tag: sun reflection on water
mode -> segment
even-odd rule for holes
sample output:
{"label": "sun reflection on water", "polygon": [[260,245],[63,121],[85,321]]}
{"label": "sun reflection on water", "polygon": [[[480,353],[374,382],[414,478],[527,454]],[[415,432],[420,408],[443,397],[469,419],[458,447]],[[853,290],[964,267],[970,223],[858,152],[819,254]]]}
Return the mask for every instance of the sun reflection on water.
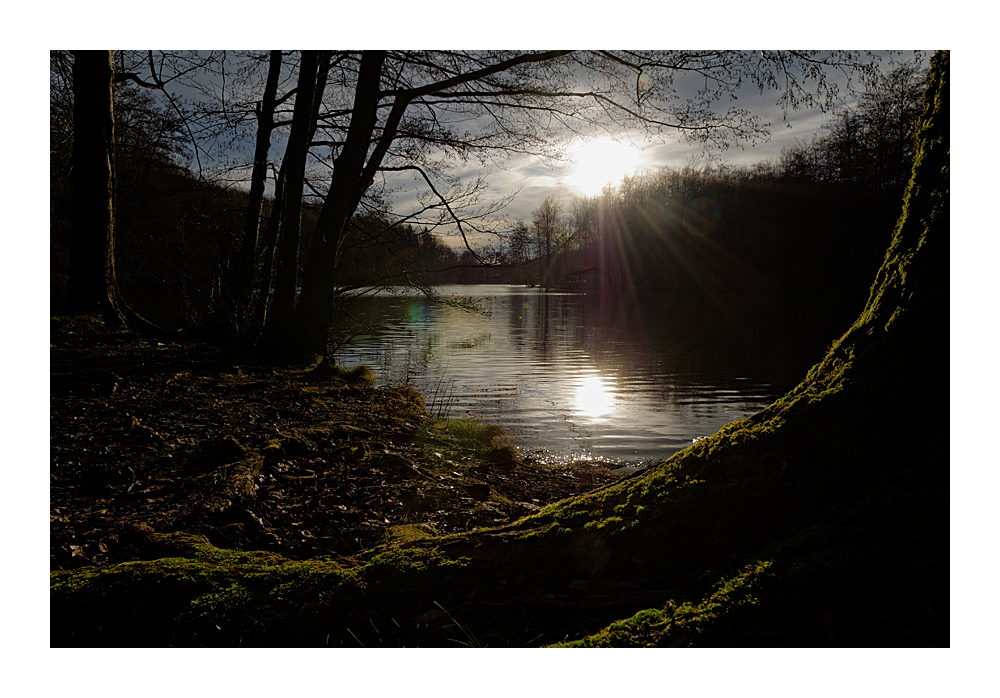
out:
{"label": "sun reflection on water", "polygon": [[596,420],[608,416],[615,408],[615,395],[613,390],[607,386],[601,377],[596,375],[581,376],[580,383],[576,389],[575,398],[576,408],[579,413]]}

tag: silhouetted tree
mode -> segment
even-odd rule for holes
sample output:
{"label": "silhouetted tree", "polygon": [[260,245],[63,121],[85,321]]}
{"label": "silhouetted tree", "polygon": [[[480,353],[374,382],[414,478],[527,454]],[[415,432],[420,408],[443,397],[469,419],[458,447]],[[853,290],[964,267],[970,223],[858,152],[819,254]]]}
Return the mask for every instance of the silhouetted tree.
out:
{"label": "silhouetted tree", "polygon": [[[259,288],[254,288],[261,224],[266,220],[263,215],[264,196],[269,162],[268,155],[275,126],[275,113],[279,78],[282,65],[282,51],[271,50],[268,54],[268,67],[261,100],[256,104],[255,111],[257,126],[248,200],[241,239],[236,242],[226,281],[227,298],[236,299],[235,303],[230,303],[229,312],[238,318],[232,329],[258,325],[261,321],[265,301]],[[270,265],[268,265],[268,282],[270,279]]]}
{"label": "silhouetted tree", "polygon": [[920,54],[911,62],[893,65],[888,72],[877,71],[862,77],[863,88],[855,104],[837,109],[823,127],[823,133],[783,150],[779,167],[784,175],[790,178],[829,182],[875,190],[888,189],[900,194],[908,178],[913,155],[913,135],[917,125],[927,73],[921,64]]}
{"label": "silhouetted tree", "polygon": [[[277,222],[277,270],[273,298],[265,316],[266,343],[273,347],[280,343],[290,328],[294,309],[298,272],[303,193],[308,152],[314,129],[314,104],[322,98],[322,87],[318,85],[317,79],[320,68],[320,51],[302,51],[291,128],[282,166],[283,184],[280,207],[282,213]],[[330,53],[326,52],[324,60],[328,66]],[[249,247],[250,241],[246,240],[245,245]]]}
{"label": "silhouetted tree", "polygon": [[[302,291],[295,310],[287,351],[291,356],[322,353],[337,285],[337,262],[351,216],[381,171],[412,171],[422,178],[438,201],[437,206],[465,238],[478,228],[455,210],[448,186],[454,185],[444,167],[445,158],[498,157],[526,150],[545,153],[553,145],[548,128],[553,118],[581,129],[608,121],[624,127],[642,127],[652,135],[680,131],[693,140],[713,145],[763,135],[766,127],[748,111],[734,108],[717,115],[709,106],[732,91],[740,78],[764,88],[782,88],[784,106],[832,105],[837,90],[824,71],[832,66],[864,69],[859,54],[700,52],[394,52],[382,51],[343,56],[343,81],[338,83],[319,116],[316,144],[331,147],[331,174],[303,274]],[[672,86],[671,76],[688,71],[700,75],[708,87],[693,100],[681,100]],[[479,134],[464,134],[454,127],[486,116],[492,121]],[[580,88],[580,75],[591,76],[586,87]],[[803,86],[811,80],[812,91]]]}
{"label": "silhouetted tree", "polygon": [[[165,179],[184,180],[184,187],[190,189],[194,181],[180,166],[183,160],[179,135],[185,124],[180,114],[165,111],[149,97],[149,87],[162,91],[169,80],[142,80],[112,53],[52,51],[52,150],[53,174],[52,203],[53,248],[55,253],[63,236],[61,218],[77,218],[67,239],[71,249],[67,285],[68,311],[84,312],[93,308],[99,280],[102,286],[101,299],[107,296],[114,316],[137,325],[144,325],[123,294],[121,278],[133,280],[154,247],[148,244],[162,229],[185,230],[179,218],[198,218],[190,199],[184,212],[167,211],[161,187]],[[61,183],[65,173],[74,181],[69,194]],[[79,113],[73,120],[64,118],[69,109]],[[83,293],[80,286],[86,276],[89,292]],[[123,278],[120,265],[123,256],[127,263]],[[67,73],[76,73],[77,80],[67,81]],[[59,255],[54,255],[53,270],[57,269]],[[70,158],[65,155],[67,148],[76,151]],[[111,83],[103,84],[109,70]],[[64,167],[78,161],[82,166]],[[61,208],[71,198],[73,204]]]}
{"label": "silhouetted tree", "polygon": [[556,196],[548,196],[540,203],[533,212],[533,224],[532,228],[538,257],[542,258],[542,270],[541,285],[549,288],[555,278],[559,267],[554,254],[562,247],[565,237],[565,225],[562,219],[562,206]]}
{"label": "silhouetted tree", "polygon": [[[317,171],[306,174],[304,196],[318,202],[315,230],[291,252],[295,213],[285,205],[300,198],[290,170],[279,176],[266,242],[256,260],[260,279],[259,298],[270,298],[270,275],[266,257],[273,252],[272,236],[288,222],[286,263],[297,253],[302,263],[301,288],[280,353],[293,358],[324,353],[334,297],[339,291],[338,264],[354,216],[365,199],[387,187],[386,173],[412,173],[429,192],[411,221],[423,224],[418,216],[440,214],[434,225],[453,225],[471,252],[470,234],[491,232],[481,221],[498,210],[496,200],[483,203],[486,181],[464,183],[448,168],[473,156],[486,163],[518,153],[551,154],[560,146],[551,129],[554,122],[578,133],[609,128],[642,129],[650,138],[679,133],[690,141],[716,146],[763,137],[769,128],[758,116],[735,106],[719,111],[715,106],[746,84],[779,91],[782,107],[834,106],[839,88],[826,71],[871,71],[870,57],[859,52],[595,51],[369,51],[333,53],[328,72],[308,70],[308,85],[327,79],[329,84],[314,108],[315,136],[286,146],[283,161],[317,161]],[[201,173],[201,156],[212,142],[224,145],[222,127],[231,128],[237,143],[253,121],[262,137],[293,122],[258,120],[254,106],[271,87],[267,79],[255,97],[223,93],[215,97],[218,107],[190,107],[185,128],[191,138],[191,154]],[[173,80],[187,80],[195,89],[207,70],[224,70],[214,55],[137,52],[125,52],[118,77],[160,90],[175,108],[178,104],[164,89]],[[250,303],[245,286],[246,253],[250,250],[256,202],[249,202],[242,225],[231,232],[239,268],[226,290],[240,308]],[[703,86],[692,96],[678,94],[675,77],[696,76]],[[255,327],[234,334],[255,339]],[[172,78],[165,77],[164,66],[177,66]],[[283,300],[279,316],[288,314],[288,302]],[[466,132],[469,123],[481,124],[475,132]]]}
{"label": "silhouetted tree", "polygon": [[69,275],[67,313],[84,314],[102,310],[108,316],[114,312],[117,290],[115,271],[114,145],[115,141],[113,52],[108,51],[76,51],[73,62],[72,235]]}

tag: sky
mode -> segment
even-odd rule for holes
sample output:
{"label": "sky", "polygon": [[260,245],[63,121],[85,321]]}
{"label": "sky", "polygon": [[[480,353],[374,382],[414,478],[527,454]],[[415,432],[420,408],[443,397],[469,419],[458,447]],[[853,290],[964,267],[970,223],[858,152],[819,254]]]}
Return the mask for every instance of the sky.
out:
{"label": "sky", "polygon": [[[689,163],[702,164],[708,162],[704,147],[700,144],[688,144],[670,135],[662,142],[643,140],[643,134],[621,134],[617,140],[606,138],[592,139],[589,148],[581,144],[578,162],[557,162],[527,155],[512,159],[504,170],[494,168],[489,179],[494,194],[501,195],[519,192],[504,212],[513,220],[530,221],[532,212],[541,200],[552,195],[567,203],[573,198],[597,194],[605,183],[618,183],[623,175],[660,167],[683,167]],[[819,111],[789,114],[790,129],[782,123],[781,110],[765,99],[753,107],[760,113],[771,113],[764,120],[773,123],[771,140],[741,147],[732,145],[728,150],[713,153],[720,161],[735,165],[747,165],[778,157],[782,148],[792,144],[796,138],[806,140],[820,128],[826,117]],[[747,97],[760,96],[748,93]]]}
{"label": "sky", "polygon": [[[688,164],[703,165],[709,161],[704,145],[685,143],[678,133],[664,135],[659,140],[645,140],[643,133],[621,133],[614,138],[594,138],[588,143],[577,141],[570,148],[571,161],[563,162],[531,155],[520,155],[486,168],[474,159],[464,166],[456,165],[452,172],[468,183],[485,172],[488,176],[489,190],[483,199],[491,201],[514,197],[500,214],[509,222],[523,221],[530,224],[533,211],[544,198],[554,196],[562,203],[564,212],[568,212],[573,199],[597,194],[605,184],[616,184],[626,174],[662,167],[682,167]],[[770,138],[734,145],[725,150],[715,150],[710,153],[719,161],[734,165],[749,165],[767,160],[776,160],[783,149],[798,140],[806,140],[820,129],[829,116],[817,109],[788,112],[786,118],[777,102],[778,92],[762,92],[751,86],[740,90],[735,106],[748,109],[770,125]],[[390,180],[410,183],[409,188],[394,194],[395,212],[403,216],[420,208],[416,193],[427,188],[412,175],[407,174]],[[455,232],[454,225],[445,225],[436,232],[451,231],[451,236],[442,236],[442,241],[454,247],[463,247],[463,240]],[[472,234],[469,239],[474,246],[496,241],[492,238]],[[730,106],[728,102],[720,102],[716,105],[721,112]],[[680,97],[685,97],[683,82],[678,79]]]}
{"label": "sky", "polygon": [[[624,175],[665,166],[674,167],[706,163],[706,150],[701,144],[684,144],[679,133],[667,133],[658,140],[645,140],[644,134],[618,132],[615,140],[604,138],[572,142],[569,148],[570,162],[561,162],[536,156],[520,155],[486,168],[475,158],[464,164],[453,161],[450,174],[458,175],[462,181],[471,182],[484,173],[488,175],[489,190],[483,196],[484,203],[513,198],[500,215],[509,223],[523,221],[530,224],[533,211],[544,198],[554,195],[563,205],[563,210],[568,213],[573,199],[598,194],[605,184],[617,184]],[[770,125],[771,137],[754,143],[736,144],[725,150],[715,150],[711,153],[723,163],[747,165],[779,157],[782,149],[798,139],[806,140],[819,129],[828,117],[818,110],[788,112],[786,121],[777,103],[778,92],[762,92],[751,86],[741,90],[733,106],[749,110]],[[425,183],[412,173],[386,175],[391,185],[404,185],[393,196],[395,214],[406,215],[421,208],[416,196],[427,189]],[[253,145],[251,128],[234,160],[248,165],[243,172],[248,177]],[[280,161],[287,135],[287,128],[272,135],[271,162]],[[699,82],[678,75],[676,85],[680,100],[694,94]],[[440,237],[446,244],[461,248],[464,240],[455,234],[455,226],[449,223],[435,230],[439,233],[451,231],[452,235]],[[184,98],[199,100],[200,96],[175,81],[170,88]],[[474,246],[495,242],[494,238],[472,234],[469,239]],[[237,70],[238,58],[230,51],[226,64],[229,74]],[[294,77],[287,71],[279,95],[294,86]],[[314,164],[312,168],[318,178],[329,174],[327,164]],[[475,132],[485,122],[461,123],[457,127]],[[721,113],[731,105],[727,100],[712,105]],[[218,77],[205,76],[196,79],[203,84],[208,80],[221,85]],[[329,158],[329,149],[319,148],[313,151],[325,158]],[[201,164],[212,164],[211,156],[202,155]],[[553,139],[562,139],[564,135],[554,130]],[[248,182],[234,182],[238,186],[249,187]],[[273,193],[273,182],[269,182],[268,194]],[[215,153],[225,159],[227,150]],[[233,89],[231,80],[227,94]]]}
{"label": "sky", "polygon": [[[614,139],[602,138],[570,148],[571,156],[576,155],[576,162],[560,162],[535,156],[517,156],[489,170],[490,193],[494,199],[515,195],[501,214],[510,221],[523,221],[530,225],[533,211],[544,198],[554,195],[563,205],[563,211],[568,212],[572,199],[597,194],[605,184],[617,184],[624,175],[647,169],[706,165],[709,156],[703,145],[684,143],[679,134],[668,134],[657,140],[644,140],[644,134],[622,132]],[[778,92],[762,92],[751,86],[740,90],[736,105],[760,116],[762,121],[770,124],[770,138],[731,146],[725,150],[713,150],[711,156],[731,165],[749,165],[768,160],[777,160],[783,149],[798,140],[807,140],[820,129],[829,116],[818,109],[795,111],[790,110],[786,118],[777,103]],[[396,194],[396,213],[404,214],[417,207],[414,191]],[[478,162],[471,161],[464,170],[455,170],[468,182],[484,171]],[[457,247],[463,246],[462,238],[454,235],[442,238],[445,243]],[[472,235],[472,244],[490,239]],[[730,103],[721,101],[716,105],[722,112]],[[845,91],[844,99],[854,101]]]}

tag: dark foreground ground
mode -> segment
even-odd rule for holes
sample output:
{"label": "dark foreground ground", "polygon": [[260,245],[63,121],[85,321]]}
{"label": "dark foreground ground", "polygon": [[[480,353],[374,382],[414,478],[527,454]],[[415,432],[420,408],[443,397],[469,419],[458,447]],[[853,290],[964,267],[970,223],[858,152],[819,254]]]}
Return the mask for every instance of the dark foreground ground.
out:
{"label": "dark foreground ground", "polygon": [[427,418],[420,395],[406,388],[391,390],[370,388],[370,374],[336,375],[319,380],[307,371],[270,366],[243,355],[207,345],[165,342],[105,331],[98,322],[53,320],[51,340],[50,493],[51,569],[56,570],[149,558],[150,533],[186,531],[224,549],[273,551],[294,560],[322,556],[345,558],[403,540],[505,524],[565,497],[591,490],[618,479],[605,465],[583,462],[560,466],[540,465],[520,456],[501,429],[464,420],[451,423]]}
{"label": "dark foreground ground", "polygon": [[444,422],[427,418],[419,395],[410,389],[374,390],[365,372],[327,374],[269,366],[210,346],[164,342],[97,330],[92,322],[54,320],[51,344],[51,490],[52,644],[56,646],[541,646],[945,646],[949,645],[947,411],[941,391],[929,391],[910,378],[918,364],[937,377],[922,352],[872,371],[850,371],[868,336],[857,328],[786,398],[758,415],[733,424],[637,477],[622,481],[598,463],[545,466],[522,458],[501,429],[467,420]]}

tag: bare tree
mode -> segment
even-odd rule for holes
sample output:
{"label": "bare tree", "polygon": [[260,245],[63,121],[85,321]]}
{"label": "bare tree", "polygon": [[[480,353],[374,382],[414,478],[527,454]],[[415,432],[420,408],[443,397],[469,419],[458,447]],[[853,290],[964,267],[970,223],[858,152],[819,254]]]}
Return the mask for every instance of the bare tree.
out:
{"label": "bare tree", "polygon": [[555,264],[556,260],[555,253],[562,249],[565,238],[565,226],[562,216],[562,207],[556,196],[548,196],[536,208],[533,213],[533,230],[538,257],[543,260],[541,284],[544,288],[552,285],[556,269]]}
{"label": "bare tree", "polygon": [[[121,295],[118,283],[116,252],[116,208],[117,188],[115,154],[116,146],[115,85],[128,81],[137,86],[157,90],[164,94],[190,134],[191,126],[180,107],[166,89],[174,81],[189,77],[215,60],[215,54],[163,54],[157,62],[152,52],[130,52],[129,58],[111,51],[74,51],[72,55],[72,82],[73,120],[71,133],[73,148],[71,160],[73,193],[71,245],[67,313],[87,313],[101,308],[107,320],[128,323],[158,333],[162,332],[135,313]],[[66,72],[67,52],[52,52],[57,71]],[[152,150],[176,152],[176,144],[160,144]],[[161,136],[173,130],[173,126],[164,125]],[[134,135],[126,127],[125,136]]]}
{"label": "bare tree", "polygon": [[916,52],[914,59],[908,62],[890,62],[887,72],[877,71],[864,75],[861,80],[862,88],[855,103],[839,107],[824,126],[822,133],[805,142],[798,142],[782,151],[781,168],[785,174],[794,177],[862,186],[877,190],[895,190],[901,192],[908,179],[914,151],[913,137],[922,107],[922,99],[927,73],[921,52]]}
{"label": "bare tree", "polygon": [[75,51],[72,71],[73,93],[73,145],[71,162],[73,191],[72,236],[69,276],[68,313],[83,314],[102,310],[108,318],[116,303],[117,283],[115,271],[114,144],[114,78],[113,53],[109,51]]}
{"label": "bare tree", "polygon": [[268,156],[271,145],[272,134],[275,128],[275,113],[279,78],[282,66],[282,51],[271,50],[268,55],[268,66],[262,98],[255,106],[257,127],[248,201],[242,238],[236,242],[236,248],[229,269],[229,277],[226,283],[229,298],[239,299],[240,307],[231,307],[230,313],[237,318],[236,327],[245,327],[254,324],[252,320],[254,308],[263,301],[253,287],[260,231],[263,220],[263,205],[269,161]]}
{"label": "bare tree", "polygon": [[[279,248],[285,290],[273,317],[290,321],[274,351],[294,359],[325,353],[334,297],[338,294],[338,262],[353,216],[370,200],[389,199],[402,174],[413,175],[424,193],[418,211],[393,213],[397,222],[453,228],[472,252],[471,235],[497,232],[487,221],[498,209],[495,197],[488,199],[485,179],[467,182],[457,172],[474,158],[484,166],[503,166],[512,156],[528,154],[559,158],[571,137],[635,130],[652,139],[674,135],[715,148],[766,138],[770,126],[748,110],[734,106],[737,92],[747,84],[776,92],[783,109],[836,104],[839,76],[871,70],[872,57],[859,52],[603,51],[375,51],[331,53],[327,71],[309,68],[303,51],[298,66],[321,99],[313,99],[311,137],[289,139],[300,119],[282,112],[294,94],[296,104],[307,99],[299,84],[282,97],[277,97],[292,61],[283,61],[276,91],[273,83],[276,54],[269,54],[267,78],[262,85],[244,81],[242,94],[232,86],[228,54],[149,52],[127,52],[119,58],[118,77],[161,90],[180,113],[180,103],[166,89],[171,83],[200,90],[210,108],[189,109],[185,127],[191,139],[192,160],[200,172],[226,151],[245,151],[244,143],[255,142],[250,179],[255,192],[260,191],[261,154],[265,141],[279,131],[286,142],[268,234],[260,235],[257,194],[251,197],[242,231],[234,231],[236,269],[223,277],[235,307],[249,308],[254,291],[246,286],[247,255],[254,249],[258,298],[273,301],[269,258]],[[319,214],[309,241],[295,240],[297,208],[303,197],[317,203]],[[238,313],[236,323],[251,324],[235,333],[252,341],[259,336],[249,313]],[[288,278],[294,283],[296,255],[302,263],[300,293],[288,304]],[[305,161],[302,195],[291,174]],[[274,120],[264,115],[274,95]],[[208,72],[223,79],[219,85],[207,79]],[[227,127],[232,135],[228,143],[220,136]],[[243,137],[255,126],[257,138]],[[263,244],[253,245],[255,229]]]}
{"label": "bare tree", "polygon": [[[265,319],[268,344],[274,345],[279,343],[291,324],[298,275],[299,251],[303,196],[308,151],[314,128],[314,105],[322,96],[322,88],[318,88],[317,78],[321,60],[319,51],[302,51],[291,129],[282,167],[283,182],[280,206],[282,214],[277,223],[277,272],[273,299]],[[325,51],[323,76],[329,64],[329,53]]]}
{"label": "bare tree", "polygon": [[[471,251],[468,234],[485,230],[472,218],[458,216],[443,192],[452,181],[449,167],[475,157],[485,164],[501,163],[512,155],[530,153],[559,157],[562,141],[552,136],[640,129],[652,138],[673,134],[714,147],[765,138],[770,125],[748,111],[731,105],[718,112],[712,106],[734,95],[746,83],[777,91],[785,110],[805,106],[832,107],[838,95],[837,74],[868,70],[870,58],[854,52],[572,52],[566,51],[402,52],[376,51],[344,56],[339,74],[319,115],[315,147],[329,147],[329,173],[317,229],[308,253],[301,290],[285,350],[290,357],[323,354],[337,283],[337,262],[349,220],[370,188],[387,187],[386,173],[408,170],[417,174],[438,200],[439,211],[450,218]],[[691,75],[700,81],[693,97],[681,93],[677,77]]]}

